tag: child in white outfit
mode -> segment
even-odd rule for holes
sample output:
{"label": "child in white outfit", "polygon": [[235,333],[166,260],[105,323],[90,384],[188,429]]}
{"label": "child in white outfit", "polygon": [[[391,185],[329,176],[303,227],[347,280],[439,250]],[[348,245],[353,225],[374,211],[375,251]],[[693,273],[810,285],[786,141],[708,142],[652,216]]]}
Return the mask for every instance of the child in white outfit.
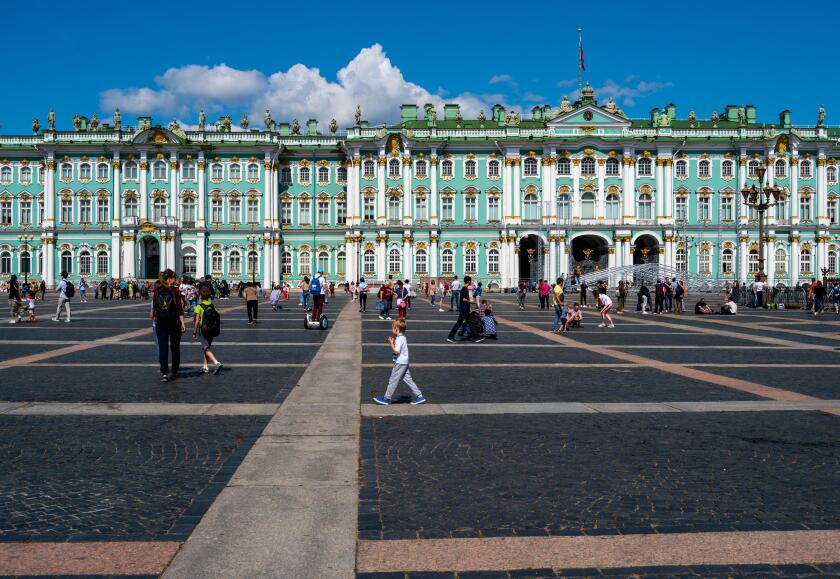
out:
{"label": "child in white outfit", "polygon": [[405,381],[414,395],[411,404],[416,405],[427,402],[422,393],[413,380],[409,368],[409,357],[407,341],[405,335],[407,325],[405,319],[399,318],[392,323],[392,331],[393,335],[388,338],[392,353],[394,364],[385,395],[373,398],[376,403],[384,405],[390,404],[393,395],[400,381]]}

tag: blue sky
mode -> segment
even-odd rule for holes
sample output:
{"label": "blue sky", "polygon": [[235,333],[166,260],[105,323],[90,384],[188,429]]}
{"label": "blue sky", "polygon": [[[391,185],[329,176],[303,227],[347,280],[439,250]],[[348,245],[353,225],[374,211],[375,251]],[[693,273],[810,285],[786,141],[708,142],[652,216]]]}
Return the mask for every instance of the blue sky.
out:
{"label": "blue sky", "polygon": [[45,126],[47,111],[55,109],[59,129],[70,129],[73,113],[109,119],[118,105],[127,124],[141,114],[150,114],[162,125],[176,117],[186,125],[196,123],[198,109],[206,109],[208,122],[227,112],[237,122],[244,112],[250,114],[253,126],[261,126],[262,112],[269,107],[275,120],[318,118],[323,128],[332,118],[349,125],[357,103],[371,122],[395,121],[401,102],[461,102],[468,118],[498,102],[527,110],[535,104],[558,104],[563,95],[576,91],[578,27],[584,28],[585,74],[603,103],[611,95],[631,117],[647,117],[650,109],[676,102],[680,118],[692,110],[702,119],[730,104],[756,104],[760,121],[777,122],[779,111],[789,107],[795,124],[814,124],[819,104],[827,106],[827,125],[840,125],[840,83],[836,72],[837,46],[832,27],[840,15],[840,5],[831,2],[799,8],[769,1],[758,10],[732,8],[732,3],[591,3],[537,4],[501,2],[461,3],[452,1],[422,10],[392,3],[164,2],[122,3],[13,0],[6,5],[3,43],[10,62],[5,74],[9,81],[0,92],[0,133],[26,134],[34,116]]}

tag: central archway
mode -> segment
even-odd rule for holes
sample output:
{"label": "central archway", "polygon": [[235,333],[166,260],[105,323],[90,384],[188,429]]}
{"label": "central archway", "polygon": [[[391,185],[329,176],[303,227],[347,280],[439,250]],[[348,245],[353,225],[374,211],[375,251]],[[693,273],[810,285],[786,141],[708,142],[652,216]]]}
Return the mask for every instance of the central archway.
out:
{"label": "central archway", "polygon": [[519,246],[519,280],[527,282],[535,282],[544,277],[542,267],[542,240],[537,235],[531,234],[521,238]]}
{"label": "central archway", "polygon": [[637,237],[635,241],[633,255],[633,265],[639,265],[649,263],[658,263],[659,259],[659,245],[658,240],[652,235],[644,234]]}
{"label": "central archway", "polygon": [[145,236],[140,242],[140,255],[139,268],[142,278],[149,279],[157,278],[160,270],[160,245],[158,239],[153,236]]}
{"label": "central archway", "polygon": [[572,239],[569,257],[570,263],[569,271],[579,276],[596,271],[607,268],[609,263],[609,249],[607,240],[599,235],[581,235]]}

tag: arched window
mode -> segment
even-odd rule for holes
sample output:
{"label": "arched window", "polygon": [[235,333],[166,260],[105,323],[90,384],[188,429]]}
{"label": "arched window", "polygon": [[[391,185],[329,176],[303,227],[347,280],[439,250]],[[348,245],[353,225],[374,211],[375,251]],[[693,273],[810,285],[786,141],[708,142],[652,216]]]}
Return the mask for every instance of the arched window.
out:
{"label": "arched window", "polygon": [[32,171],[30,167],[22,167],[20,170],[20,179],[21,183],[29,183],[31,180]]}
{"label": "arched window", "polygon": [[20,254],[20,274],[31,274],[31,254],[27,251],[25,251]]}
{"label": "arched window", "polygon": [[800,178],[809,179],[812,175],[812,166],[811,161],[807,160],[802,160],[799,165],[800,169]]}
{"label": "arched window", "polygon": [[755,160],[751,160],[748,164],[748,177],[754,179],[758,177],[759,161]]}
{"label": "arched window", "polygon": [[286,184],[290,184],[292,180],[291,175],[291,167],[282,167],[280,174],[280,182]]}
{"label": "arched window", "polygon": [[421,249],[415,252],[415,273],[420,274],[427,274],[427,254],[425,250]]}
{"label": "arched window", "polygon": [[124,202],[124,215],[127,217],[139,217],[139,206],[137,198],[126,198]]}
{"label": "arched window", "polygon": [[318,180],[319,184],[328,183],[329,181],[329,169],[323,166],[318,168]]}
{"label": "arched window", "polygon": [[188,197],[183,199],[182,204],[182,221],[185,223],[194,223],[196,220],[196,201],[193,197]]}
{"label": "arched window", "polygon": [[637,217],[640,219],[649,220],[653,219],[653,199],[651,195],[647,193],[642,193],[638,196],[637,211]]}
{"label": "arched window", "polygon": [[399,249],[395,248],[389,249],[388,258],[388,273],[392,274],[401,272],[401,257]]}
{"label": "arched window", "polygon": [[87,163],[82,163],[79,167],[79,180],[90,180],[92,177],[92,172],[91,165]]}
{"label": "arched window", "polygon": [[127,180],[134,180],[138,179],[138,164],[134,161],[127,161],[124,166],[124,178]]}
{"label": "arched window", "polygon": [[241,180],[241,165],[237,163],[229,165],[229,180],[234,181]]}
{"label": "arched window", "polygon": [[755,274],[759,272],[759,257],[758,250],[754,249],[749,251],[748,258],[748,272],[751,274]]}
{"label": "arched window", "polygon": [[153,165],[153,174],[152,178],[155,180],[166,180],[166,163],[162,161],[156,161]]}
{"label": "arched window", "polygon": [[837,166],[828,166],[826,170],[827,181],[832,184],[837,182]]}
{"label": "arched window", "polygon": [[453,272],[454,262],[454,253],[452,249],[446,248],[441,253],[441,273],[445,275],[449,274],[450,276]]}
{"label": "arched window", "polygon": [[165,198],[159,197],[153,200],[153,221],[159,222],[164,220],[166,216],[166,212],[167,202]]}
{"label": "arched window", "polygon": [[211,251],[211,269],[214,274],[221,275],[223,271],[223,259],[222,252],[218,250]]}
{"label": "arched window", "polygon": [[618,195],[613,193],[614,194],[608,194],[606,200],[606,219],[614,220],[619,219],[620,213],[620,199]]}
{"label": "arched window", "polygon": [[524,160],[523,167],[524,176],[529,177],[533,177],[537,176],[537,170],[538,164],[536,159],[532,157],[528,157]]}
{"label": "arched window", "polygon": [[734,165],[733,161],[729,160],[724,160],[721,165],[721,177],[728,178],[733,177],[734,173]]}
{"label": "arched window", "polygon": [[12,274],[12,263],[11,252],[5,251],[0,254],[0,274],[7,275]]}
{"label": "arched window", "polygon": [[[644,157],[637,162],[638,174],[640,176],[646,176],[648,177],[652,176],[652,162],[650,158]],[[676,173],[679,175],[679,172]]]}
{"label": "arched window", "polygon": [[346,167],[338,167],[337,170],[337,179],[338,183],[346,183],[347,179],[347,171]]}
{"label": "arched window", "polygon": [[415,163],[415,176],[418,178],[425,178],[427,175],[427,164],[425,160],[420,160]]}
{"label": "arched window", "polygon": [[499,274],[499,251],[496,249],[490,249],[488,252],[488,273],[493,274]]}
{"label": "arched window", "polygon": [[618,159],[612,157],[607,159],[606,164],[606,176],[619,176],[620,168],[620,164]]}
{"label": "arched window", "polygon": [[299,170],[299,183],[309,183],[310,179],[310,171],[308,167],[300,167]]}
{"label": "arched window", "polygon": [[182,180],[196,180],[196,166],[194,162],[190,161],[185,161],[181,168],[181,176]]}
{"label": "arched window", "polygon": [[109,175],[109,169],[107,163],[99,163],[97,166],[97,180],[107,180]]}
{"label": "arched window", "polygon": [[804,275],[807,274],[811,274],[812,270],[812,253],[810,249],[802,249],[800,252],[800,273]]}
{"label": "arched window", "polygon": [[183,274],[191,276],[197,275],[197,257],[195,249],[188,247],[183,250],[182,269]]}
{"label": "arched window", "polygon": [[92,271],[92,261],[90,251],[84,250],[79,253],[79,275],[84,276],[89,276]]}
{"label": "arched window", "polygon": [[786,178],[786,162],[782,159],[777,159],[774,164],[774,176],[777,178]]}
{"label": "arched window", "polygon": [[399,159],[391,159],[388,163],[388,176],[391,178],[398,178],[400,175],[400,171],[401,163]]}
{"label": "arched window", "polygon": [[109,198],[104,196],[97,199],[97,222],[101,224],[108,223],[110,220],[110,215]]}
{"label": "arched window", "polygon": [[568,194],[562,193],[557,196],[559,219],[564,220],[568,220],[570,217],[570,198]]}
{"label": "arched window", "polygon": [[711,161],[703,159],[699,161],[698,166],[698,176],[701,178],[707,178],[711,176]]}
{"label": "arched window", "polygon": [[562,157],[558,159],[557,166],[557,174],[562,176],[566,176],[571,175],[571,160],[567,157]]}
{"label": "arched window", "polygon": [[469,274],[473,274],[477,273],[477,251],[474,249],[467,249],[464,253],[465,272]]}
{"label": "arched window", "polygon": [[344,275],[346,271],[346,253],[342,251],[337,254],[337,273],[340,275]]}
{"label": "arched window", "polygon": [[302,251],[299,256],[299,260],[298,267],[300,275],[309,275],[311,272],[311,257],[309,251]]}
{"label": "arched window", "polygon": [[282,253],[281,258],[281,268],[282,274],[287,276],[292,274],[292,258],[291,253],[286,251]]}
{"label": "arched window", "polygon": [[[63,163],[60,168],[60,179],[63,180],[68,181],[72,179],[72,175],[73,171],[71,163]],[[9,180],[11,179],[11,175],[9,173]],[[2,173],[0,173],[0,176],[2,176]]]}
{"label": "arched window", "polygon": [[596,201],[594,193],[590,192],[586,192],[581,195],[581,219],[594,219],[596,211],[595,207]]}
{"label": "arched window", "polygon": [[446,159],[441,164],[441,177],[453,177],[453,161]]}
{"label": "arched window", "polygon": [[488,177],[500,177],[500,165],[499,161],[495,160],[488,161]]}
{"label": "arched window", "polygon": [[228,261],[228,274],[232,276],[239,276],[241,273],[241,257],[240,253],[236,250],[229,252]]}
{"label": "arched window", "polygon": [[[675,177],[682,178],[687,177],[688,171],[688,165],[687,161],[683,160],[678,160],[675,164]],[[650,161],[646,159],[642,159],[645,160],[650,166]],[[641,169],[640,172],[641,175]]]}
{"label": "arched window", "polygon": [[318,263],[317,267],[325,273],[329,273],[330,268],[329,265],[330,260],[329,253],[325,251],[318,252],[318,257],[317,259]]}
{"label": "arched window", "polygon": [[467,160],[464,165],[465,173],[465,177],[473,178],[477,176],[477,164],[475,160]]}
{"label": "arched window", "polygon": [[97,254],[96,271],[98,276],[107,276],[109,269],[109,257],[107,251],[99,251]]}
{"label": "arched window", "polygon": [[730,276],[734,270],[734,251],[730,248],[726,248],[722,250],[721,257],[721,272],[725,275],[729,274]]}
{"label": "arched window", "polygon": [[787,269],[787,252],[782,248],[777,248],[775,251],[775,271],[778,276],[785,276]]}
{"label": "arched window", "polygon": [[581,175],[586,176],[594,176],[596,173],[596,167],[595,158],[587,156],[582,159],[581,164]]}
{"label": "arched window", "polygon": [[247,275],[252,276],[259,275],[259,256],[257,252],[252,250],[248,252],[247,261]]}
{"label": "arched window", "polygon": [[259,168],[258,164],[254,163],[249,163],[247,166],[247,176],[248,180],[254,181],[259,179]]}
{"label": "arched window", "polygon": [[60,263],[62,272],[66,272],[71,275],[73,271],[73,264],[72,253],[68,250],[66,250],[61,253]]}
{"label": "arched window", "polygon": [[677,270],[684,273],[686,272],[686,251],[682,248],[677,248],[675,255],[675,265]]}
{"label": "arched window", "polygon": [[531,221],[531,222],[539,220],[540,214],[539,200],[536,194],[532,193],[525,194],[523,201],[523,221]]}
{"label": "arched window", "polygon": [[396,196],[388,197],[388,218],[389,223],[400,223],[400,198]]}
{"label": "arched window", "polygon": [[211,179],[216,180],[223,180],[223,166],[219,163],[215,163],[211,165]]}
{"label": "arched window", "polygon": [[375,164],[373,160],[367,160],[362,163],[363,169],[363,176],[369,178],[375,177]]}
{"label": "arched window", "polygon": [[699,255],[699,273],[707,275],[711,273],[711,253],[710,249],[706,248],[701,248]]}
{"label": "arched window", "polygon": [[363,258],[363,272],[367,275],[371,275],[375,273],[375,254],[373,250],[369,249],[364,251]]}

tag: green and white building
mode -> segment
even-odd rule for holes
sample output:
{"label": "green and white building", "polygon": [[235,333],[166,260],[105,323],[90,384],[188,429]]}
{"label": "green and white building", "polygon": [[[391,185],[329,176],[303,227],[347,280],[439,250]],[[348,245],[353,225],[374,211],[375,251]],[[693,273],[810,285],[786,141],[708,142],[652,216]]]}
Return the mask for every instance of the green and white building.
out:
{"label": "green and white building", "polygon": [[755,107],[729,105],[705,120],[692,113],[680,119],[674,105],[652,110],[649,119],[630,119],[611,101],[600,106],[588,85],[577,102],[534,107],[526,120],[498,105],[474,118],[464,118],[458,104],[446,104],[440,116],[433,106],[403,105],[398,124],[373,127],[357,114],[355,125],[339,132],[334,121],[322,132],[316,120],[276,124],[266,112],[265,129],[232,129],[229,116],[205,126],[203,115],[196,131],[154,125],[150,117],[140,117],[136,126],[110,125],[77,116],[70,131],[56,130],[52,114],[45,130],[34,120],[32,136],[0,136],[0,275],[25,274],[53,285],[62,269],[76,278],[130,277],[149,278],[166,266],[189,275],[211,274],[229,279],[297,280],[321,267],[334,279],[434,278],[468,273],[491,284],[509,288],[520,279],[553,278],[573,272],[656,261],[718,280],[745,280],[758,270],[758,215],[744,204],[739,190],[756,182],[760,164],[768,166],[766,181],[785,189],[784,201],[766,213],[766,267],[771,282],[789,285],[818,274],[822,267],[836,273],[840,248],[838,167],[840,130],[823,125],[794,126],[789,111],[781,112],[778,124],[757,123]]}

